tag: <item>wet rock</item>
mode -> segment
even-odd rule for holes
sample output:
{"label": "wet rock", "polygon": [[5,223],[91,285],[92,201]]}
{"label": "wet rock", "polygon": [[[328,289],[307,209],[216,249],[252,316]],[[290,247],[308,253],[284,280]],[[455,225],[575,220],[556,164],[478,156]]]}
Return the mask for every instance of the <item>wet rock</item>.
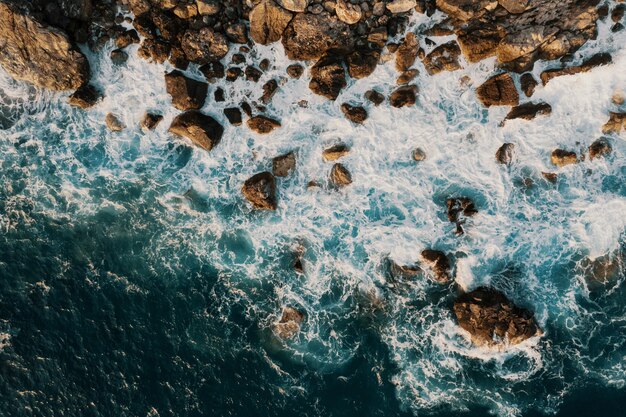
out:
{"label": "wet rock", "polygon": [[71,95],[70,96],[68,101],[70,105],[84,109],[89,108],[95,105],[100,100],[101,96],[100,92],[94,88],[91,84],[86,84],[82,86]]}
{"label": "wet rock", "polygon": [[265,210],[275,210],[277,206],[276,191],[276,181],[274,176],[269,172],[261,172],[246,180],[242,188],[242,193],[247,200],[251,203],[254,208]]}
{"label": "wet rock", "polygon": [[223,134],[223,128],[220,123],[211,117],[195,110],[190,110],[179,115],[174,119],[169,129],[171,133],[185,137],[192,141],[196,145],[208,151],[209,151],[219,143]]}
{"label": "wet rock", "polygon": [[143,129],[150,130],[154,130],[157,126],[163,119],[163,116],[159,114],[150,113],[146,113],[142,119],[142,120],[140,124]]}
{"label": "wet rock", "polygon": [[567,75],[571,75],[579,73],[587,72],[599,66],[603,66],[612,63],[612,58],[610,54],[606,53],[598,53],[583,62],[581,65],[564,68],[547,70],[541,73],[540,77],[544,86],[552,79],[559,76]]}
{"label": "wet rock", "polygon": [[200,72],[204,75],[207,80],[212,83],[217,80],[225,77],[225,68],[223,64],[219,61],[212,61],[204,65],[199,68]]}
{"label": "wet rock", "polygon": [[377,91],[373,90],[369,90],[364,94],[365,98],[377,106],[384,102],[385,98],[384,95]]}
{"label": "wet rock", "polygon": [[490,78],[477,88],[477,94],[480,101],[487,107],[494,105],[507,105],[516,106],[519,102],[519,95],[512,78],[509,73],[503,73]]}
{"label": "wet rock", "polygon": [[242,69],[237,67],[231,67],[226,70],[226,80],[230,82],[233,82],[237,80],[243,73]]}
{"label": "wet rock", "polygon": [[581,266],[588,284],[593,285],[597,284],[604,285],[618,280],[624,271],[624,254],[619,249],[617,252],[608,254],[591,259],[588,257],[581,262]]}
{"label": "wet rock", "polygon": [[411,85],[403,86],[398,88],[392,92],[389,98],[391,106],[398,108],[406,106],[413,106],[416,102],[417,86]]}
{"label": "wet rock", "polygon": [[413,150],[412,155],[413,160],[420,162],[426,159],[426,154],[421,148],[417,148]]}
{"label": "wet rock", "polygon": [[460,327],[469,333],[472,341],[475,345],[501,348],[520,343],[532,337],[543,335],[531,311],[518,307],[513,303],[502,293],[494,289],[485,287],[480,287],[475,290],[461,295],[454,301],[454,312]]}
{"label": "wet rock", "polygon": [[505,118],[505,120],[519,119],[530,120],[534,119],[537,115],[547,115],[551,114],[552,107],[547,103],[541,102],[535,103],[529,102],[523,104],[513,107],[510,111]]}
{"label": "wet rock", "polygon": [[85,84],[89,78],[89,65],[87,59],[72,43],[66,34],[60,30],[37,21],[35,18],[20,11],[15,7],[0,1],[0,63],[6,72],[16,79],[25,81],[40,87],[53,90],[74,90]]}
{"label": "wet rock", "polygon": [[260,100],[262,103],[267,104],[269,103],[276,92],[278,88],[278,84],[276,80],[272,79],[265,83],[263,87],[263,94]]}
{"label": "wet rock", "polygon": [[248,66],[247,68],[246,66],[245,72],[246,80],[256,82],[258,82],[262,75],[262,71],[252,66]]}
{"label": "wet rock", "polygon": [[171,50],[171,45],[163,41],[156,39],[144,39],[137,53],[139,57],[146,60],[151,61],[158,63],[164,63],[168,58],[170,54]]}
{"label": "wet rock", "polygon": [[309,0],[275,0],[279,5],[285,9],[294,12],[304,12],[309,4]]}
{"label": "wet rock", "polygon": [[348,25],[329,15],[317,15],[301,13],[296,15],[291,21],[285,30],[282,37],[282,42],[289,60],[313,60],[318,59],[325,55],[329,49],[348,50],[352,49],[353,41]]}
{"label": "wet rock", "polygon": [[367,77],[373,73],[377,66],[380,59],[380,51],[364,48],[359,48],[347,56],[347,61],[348,71],[351,77],[358,79]]}
{"label": "wet rock", "polygon": [[416,0],[394,0],[386,4],[387,9],[393,14],[405,13],[415,8],[417,4]]}
{"label": "wet rock", "polygon": [[123,32],[118,33],[116,36],[115,43],[117,48],[124,48],[132,44],[139,43],[140,41],[139,35],[136,30],[132,29],[131,30],[127,30]]}
{"label": "wet rock", "polygon": [[298,79],[301,77],[304,72],[304,68],[299,64],[292,64],[287,67],[287,73],[291,78]]}
{"label": "wet rock", "polygon": [[626,129],[626,113],[609,112],[609,120],[604,124],[602,128],[602,132],[606,134],[618,134],[624,129]]}
{"label": "wet rock", "polygon": [[329,55],[320,59],[311,69],[311,80],[308,87],[315,93],[334,101],[338,96],[340,92],[347,84],[345,76],[345,71],[340,57]]}
{"label": "wet rock", "polygon": [[551,163],[559,167],[567,166],[568,165],[577,163],[578,159],[576,153],[572,151],[568,151],[561,149],[555,149],[551,155]]}
{"label": "wet rock", "polygon": [[348,185],[352,183],[352,177],[350,173],[345,166],[340,163],[335,163],[332,168],[330,174],[330,183],[335,186],[339,187],[343,187]]}
{"label": "wet rock", "polygon": [[502,28],[495,24],[484,22],[477,22],[464,27],[457,31],[458,41],[462,52],[469,62],[478,62],[496,54],[497,47],[506,33]]}
{"label": "wet rock", "polygon": [[268,134],[276,128],[280,127],[282,125],[278,121],[268,117],[260,115],[248,119],[247,124],[250,129],[260,134]]}
{"label": "wet rock", "polygon": [[274,158],[272,166],[273,166],[273,174],[277,177],[286,177],[296,166],[296,158],[294,152],[289,152],[289,153]]}
{"label": "wet rock", "polygon": [[126,63],[128,59],[128,54],[122,50],[118,49],[111,51],[110,56],[111,61],[116,65],[122,65]]}
{"label": "wet rock", "polygon": [[437,47],[430,53],[426,56],[423,62],[426,69],[429,74],[433,75],[443,71],[454,71],[462,68],[458,60],[461,51],[459,46],[456,41],[451,41]]}
{"label": "wet rock", "polygon": [[415,264],[401,265],[391,259],[387,260],[389,274],[390,274],[392,281],[405,281],[414,279],[423,272],[419,266]]}
{"label": "wet rock", "polygon": [[605,138],[601,138],[594,141],[589,147],[589,155],[591,160],[596,159],[594,158],[604,157],[608,155],[612,152],[612,148],[610,142]]}
{"label": "wet rock", "polygon": [[396,84],[401,85],[405,85],[409,83],[415,79],[419,75],[419,71],[416,69],[409,69],[403,73],[397,78],[396,83]]}
{"label": "wet rock", "polygon": [[221,9],[219,1],[209,0],[196,0],[197,9],[199,14],[205,16],[210,16],[215,15],[220,12]]}
{"label": "wet rock", "polygon": [[208,84],[187,77],[177,70],[175,70],[165,75],[166,89],[172,98],[172,105],[178,109],[183,111],[202,108],[206,99],[208,90]]}
{"label": "wet rock", "polygon": [[478,212],[475,207],[474,203],[470,198],[464,197],[458,198],[450,198],[446,200],[447,208],[447,215],[450,222],[454,222],[458,223],[463,221],[465,218],[473,216]]}
{"label": "wet rock", "polygon": [[274,333],[281,339],[290,339],[296,336],[300,330],[300,328],[305,319],[305,314],[302,312],[292,307],[285,307],[283,310],[281,319],[276,323],[274,324],[273,329]]}
{"label": "wet rock", "polygon": [[363,107],[359,106],[353,106],[349,104],[345,103],[341,105],[341,109],[343,113],[346,118],[354,123],[358,124],[362,124],[368,117],[367,112]]}
{"label": "wet rock", "polygon": [[214,98],[215,102],[224,102],[225,100],[225,94],[224,90],[220,87],[219,87],[215,89],[214,94]]}
{"label": "wet rock", "polygon": [[450,263],[445,253],[437,250],[426,249],[421,252],[421,259],[430,269],[431,275],[436,282],[441,283],[446,283],[450,281]]}
{"label": "wet rock", "polygon": [[343,0],[337,0],[335,12],[339,20],[350,25],[357,23],[362,17],[362,13],[361,9],[359,5],[352,4]]}
{"label": "wet rock", "polygon": [[249,39],[248,38],[247,29],[246,25],[242,22],[238,22],[230,24],[226,27],[225,32],[226,36],[230,42],[240,44],[244,44],[248,43]]}
{"label": "wet rock", "polygon": [[512,163],[514,152],[515,145],[511,143],[504,143],[496,152],[495,156],[497,161],[501,164],[509,165]]}
{"label": "wet rock", "polygon": [[201,65],[222,59],[228,52],[228,44],[225,36],[208,27],[204,27],[198,30],[187,30],[184,34],[181,41],[181,46],[188,60]]}
{"label": "wet rock", "polygon": [[525,73],[520,77],[520,81],[521,89],[527,97],[529,97],[533,95],[535,89],[538,84],[538,83],[535,79],[531,73]]}
{"label": "wet rock", "polygon": [[242,124],[242,115],[240,109],[236,107],[232,107],[230,108],[226,108],[224,109],[224,113],[226,117],[231,124],[231,125],[238,126]]}
{"label": "wet rock", "polygon": [[414,63],[417,57],[419,48],[419,43],[413,32],[408,32],[403,41],[398,48],[396,52],[396,59],[395,63],[396,68],[399,72],[403,72],[409,69]]}
{"label": "wet rock", "polygon": [[464,21],[470,20],[478,15],[483,13],[483,11],[493,0],[479,0],[475,1],[469,0],[437,0],[436,4],[438,8],[457,20]]}
{"label": "wet rock", "polygon": [[283,8],[278,6],[271,0],[263,0],[256,5],[249,14],[250,26],[250,37],[257,43],[265,45],[278,41],[287,27],[289,23],[293,18],[293,14]]}
{"label": "wet rock", "polygon": [[346,155],[350,152],[350,148],[344,144],[338,144],[324,150],[322,156],[325,161],[335,161]]}
{"label": "wet rock", "polygon": [[542,176],[549,182],[555,184],[557,181],[558,177],[556,173],[546,172],[541,172]]}
{"label": "wet rock", "polygon": [[112,113],[108,113],[105,118],[105,123],[109,129],[110,130],[114,132],[118,132],[124,130],[126,127],[124,123],[114,114]]}

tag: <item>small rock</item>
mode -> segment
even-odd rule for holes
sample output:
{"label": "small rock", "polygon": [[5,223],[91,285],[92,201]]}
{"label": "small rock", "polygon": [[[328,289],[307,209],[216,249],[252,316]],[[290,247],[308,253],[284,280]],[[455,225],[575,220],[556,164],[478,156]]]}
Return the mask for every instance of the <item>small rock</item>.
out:
{"label": "small rock", "polygon": [[224,90],[220,87],[219,87],[215,89],[214,94],[214,98],[215,102],[224,102],[225,100],[225,95]]}
{"label": "small rock", "polygon": [[547,103],[541,102],[535,103],[529,102],[523,104],[513,107],[510,111],[505,118],[505,120],[519,119],[530,120],[534,119],[537,115],[547,115],[551,114],[552,107]]}
{"label": "small rock", "polygon": [[282,316],[279,322],[274,324],[273,330],[276,335],[282,339],[286,340],[295,337],[300,330],[301,325],[305,319],[305,314],[298,310],[292,307],[283,308]]}
{"label": "small rock", "polygon": [[208,81],[212,83],[219,79],[224,78],[225,74],[225,68],[223,64],[219,61],[213,61],[201,66],[199,69]]}
{"label": "small rock", "polygon": [[292,64],[287,67],[287,73],[291,78],[298,79],[301,77],[304,72],[304,68],[299,64]]}
{"label": "small rock", "polygon": [[141,127],[147,130],[154,130],[157,126],[163,119],[163,116],[159,114],[150,113],[146,113],[142,119],[141,124],[140,122]]}
{"label": "small rock", "polygon": [[89,84],[85,84],[78,89],[70,96],[68,101],[70,105],[84,109],[89,108],[93,106],[100,100],[101,96],[99,91]]}
{"label": "small rock", "polygon": [[126,126],[123,122],[121,122],[117,116],[111,113],[108,113],[105,118],[105,122],[107,126],[110,130],[114,132],[118,132],[124,130]]}
{"label": "small rock", "polygon": [[399,72],[403,72],[409,69],[414,63],[418,55],[419,43],[413,32],[408,32],[403,41],[398,48],[396,54],[396,68]]}
{"label": "small rock", "polygon": [[416,102],[417,86],[411,85],[398,87],[394,92],[392,92],[389,98],[391,106],[398,108],[406,106],[413,106]]}
{"label": "small rock", "polygon": [[265,83],[263,87],[263,94],[260,100],[262,103],[267,104],[269,103],[276,92],[278,88],[278,84],[276,80],[272,79]]}
{"label": "small rock", "polygon": [[521,89],[527,97],[529,97],[533,95],[535,89],[538,84],[538,83],[535,79],[531,73],[524,73],[520,78]]}
{"label": "small rock", "polygon": [[128,59],[128,54],[124,51],[120,49],[116,49],[116,50],[111,51],[110,56],[112,62],[116,65],[122,65],[126,63]]}
{"label": "small rock", "polygon": [[177,116],[173,121],[169,129],[171,133],[185,137],[189,139],[196,145],[208,151],[209,151],[220,142],[223,132],[223,128],[220,123],[211,117],[195,110],[191,110]]}
{"label": "small rock", "polygon": [[187,77],[177,70],[175,70],[170,73],[165,75],[166,89],[172,98],[172,103],[177,109],[185,111],[195,109],[200,109],[204,104],[208,90],[208,84]]}
{"label": "small rock", "polygon": [[247,124],[250,129],[260,134],[268,134],[276,128],[280,127],[282,125],[278,121],[268,117],[260,115],[248,119]]}
{"label": "small rock", "polygon": [[238,126],[242,124],[242,115],[240,109],[236,107],[232,107],[230,108],[225,108],[224,110],[224,114],[231,124],[231,125]]}
{"label": "small rock", "polygon": [[226,70],[226,80],[230,82],[233,82],[237,80],[243,73],[242,69],[237,67],[231,67]]}
{"label": "small rock", "polygon": [[461,53],[460,47],[456,41],[451,41],[437,47],[430,53],[426,56],[423,62],[429,75],[433,75],[443,71],[454,71],[462,68],[458,60]]}
{"label": "small rock", "polygon": [[504,143],[497,151],[495,156],[497,161],[501,164],[508,165],[512,163],[515,145],[511,143]]}
{"label": "small rock", "polygon": [[330,180],[331,184],[336,185],[334,186],[341,187],[346,186],[352,183],[352,178],[350,173],[345,166],[340,163],[335,163],[331,170],[330,176]]}
{"label": "small rock", "polygon": [[353,106],[349,104],[345,103],[341,105],[341,109],[347,119],[357,124],[361,124],[368,118],[367,111],[363,107],[359,106]]}
{"label": "small rock", "polygon": [[387,9],[393,14],[405,13],[415,8],[417,4],[416,0],[394,0],[386,5]]}
{"label": "small rock", "polygon": [[384,95],[377,91],[373,90],[369,90],[364,94],[365,98],[371,102],[376,106],[377,106],[384,102],[385,97],[384,96]]}
{"label": "small rock", "polygon": [[555,149],[551,155],[551,160],[552,164],[557,165],[555,166],[562,167],[568,165],[577,163],[578,159],[576,153],[571,151],[568,151],[560,149]]}
{"label": "small rock", "polygon": [[309,4],[309,0],[275,0],[279,5],[285,9],[294,12],[304,12]]}
{"label": "small rock", "polygon": [[618,134],[624,129],[626,129],[626,113],[609,112],[609,119],[602,128],[602,132],[605,134]]}
{"label": "small rock", "polygon": [[612,148],[608,140],[604,138],[601,138],[594,141],[589,147],[589,155],[591,160],[592,160],[598,157],[603,157],[610,154],[612,152]]}
{"label": "small rock", "polygon": [[434,280],[439,283],[446,283],[450,281],[450,263],[445,253],[437,250],[427,249],[421,252],[421,257],[423,262],[428,265],[432,273]]}
{"label": "small rock", "polygon": [[181,40],[181,46],[188,60],[201,65],[221,59],[228,53],[228,44],[225,36],[208,27],[204,27],[198,30],[187,30],[184,34]]}
{"label": "small rock", "polygon": [[294,152],[290,152],[290,153],[273,158],[273,174],[278,177],[285,177],[294,169],[296,165],[296,158]]}
{"label": "small rock", "polygon": [[426,159],[426,155],[424,151],[420,148],[417,148],[413,150],[412,154],[413,160],[418,161],[422,161]]}
{"label": "small rock", "polygon": [[276,181],[274,176],[269,172],[261,172],[246,180],[242,188],[242,193],[247,200],[251,203],[254,208],[266,210],[275,210],[277,206],[276,193]]}
{"label": "small rock", "polygon": [[338,19],[350,25],[357,23],[362,17],[362,12],[359,6],[350,3],[343,0],[337,0],[335,11]]}
{"label": "small rock", "polygon": [[519,102],[519,96],[512,78],[509,73],[503,73],[492,77],[479,86],[477,90],[477,94],[480,101],[487,107],[494,105],[507,105],[516,106]]}
{"label": "small rock", "polygon": [[544,172],[541,173],[544,178],[545,179],[549,182],[553,183],[554,185],[557,181],[558,177],[556,173]]}
{"label": "small rock", "polygon": [[324,161],[335,161],[346,155],[350,152],[350,148],[344,144],[338,144],[324,150],[322,154]]}
{"label": "small rock", "polygon": [[246,66],[245,72],[246,80],[256,82],[258,82],[263,73],[262,72],[262,71],[252,66],[248,66],[247,68]]}
{"label": "small rock", "polygon": [[231,42],[239,44],[245,44],[249,41],[247,33],[247,29],[246,25],[242,22],[234,23],[229,24],[226,28],[225,33],[227,37]]}
{"label": "small rock", "polygon": [[351,77],[358,79],[367,77],[374,72],[380,59],[380,51],[366,48],[357,49],[347,56],[347,60],[348,71]]}
{"label": "small rock", "polygon": [[221,9],[220,5],[218,1],[208,0],[196,0],[197,9],[199,14],[205,16],[211,16],[217,14]]}
{"label": "small rock", "polygon": [[405,85],[409,83],[415,79],[419,74],[419,71],[416,69],[409,69],[401,74],[397,79],[396,82],[397,85]]}
{"label": "small rock", "polygon": [[124,48],[132,44],[141,42],[139,36],[136,30],[132,29],[124,32],[118,33],[115,40],[115,43],[118,49]]}
{"label": "small rock", "polygon": [[474,202],[470,198],[464,197],[458,198],[450,198],[446,200],[447,208],[447,213],[449,221],[458,223],[463,221],[465,217],[469,217],[473,216],[478,212],[475,207]]}
{"label": "small rock", "polygon": [[338,96],[341,90],[347,85],[344,68],[341,61],[341,58],[333,56],[325,56],[318,61],[311,69],[311,80],[308,87],[316,94],[323,96],[331,100],[335,100]]}

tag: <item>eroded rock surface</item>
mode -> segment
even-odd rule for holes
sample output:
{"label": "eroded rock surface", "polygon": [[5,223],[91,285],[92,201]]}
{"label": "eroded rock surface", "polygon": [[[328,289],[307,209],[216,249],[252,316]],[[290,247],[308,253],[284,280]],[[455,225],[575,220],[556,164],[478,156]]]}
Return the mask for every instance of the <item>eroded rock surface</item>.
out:
{"label": "eroded rock surface", "polygon": [[208,151],[218,144],[222,137],[223,133],[223,126],[213,118],[198,111],[194,110],[190,110],[177,116],[173,121],[169,129],[170,132],[190,139],[194,144]]}
{"label": "eroded rock surface", "polygon": [[242,193],[247,200],[251,203],[254,208],[264,210],[275,210],[277,206],[276,189],[276,181],[274,175],[269,172],[261,172],[246,180],[242,188]]}

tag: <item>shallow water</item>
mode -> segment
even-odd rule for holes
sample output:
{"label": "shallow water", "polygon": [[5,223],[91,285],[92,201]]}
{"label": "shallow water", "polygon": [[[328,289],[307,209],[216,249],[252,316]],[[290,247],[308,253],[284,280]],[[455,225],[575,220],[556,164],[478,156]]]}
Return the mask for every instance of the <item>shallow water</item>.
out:
{"label": "shallow water", "polygon": [[[207,102],[203,110],[227,127],[222,141],[210,154],[166,133],[175,114],[162,77],[171,67],[151,64],[132,56],[126,66],[114,67],[107,58],[112,46],[90,57],[96,83],[106,98],[89,112],[67,106],[67,95],[33,91],[0,71],[0,182],[0,415],[14,416],[407,415],[585,415],[626,415],[626,313],[624,276],[599,289],[588,286],[579,265],[585,257],[594,259],[626,246],[625,136],[612,136],[613,155],[560,169],[556,186],[542,179],[541,171],[551,171],[550,152],[557,147],[581,151],[601,135],[615,90],[626,90],[626,33],[612,34],[604,23],[597,39],[580,49],[578,61],[598,51],[612,52],[614,64],[588,73],[554,79],[532,97],[552,104],[552,115],[528,121],[513,120],[499,126],[509,108],[482,108],[473,89],[493,72],[494,61],[465,65],[463,70],[429,77],[419,63],[419,104],[412,108],[368,107],[369,120],[361,127],[345,120],[338,105],[346,101],[362,102],[363,93],[372,87],[390,93],[397,75],[390,61],[366,79],[351,82],[334,104],[309,92],[307,78],[287,81],[282,46],[255,47],[256,62],[268,57],[274,64],[257,85],[242,80],[213,84],[226,90],[226,103]],[[400,264],[414,262],[421,250],[434,247],[452,254],[456,262],[455,281],[462,290],[489,283],[503,290],[517,303],[535,311],[545,335],[499,353],[472,346],[456,324],[450,309],[458,288],[420,279],[403,285],[390,282],[386,269],[389,257]],[[291,151],[297,153],[297,171],[279,181],[279,209],[272,213],[251,211],[239,189],[251,174],[270,169],[272,157]],[[266,137],[228,124],[221,109],[261,96],[261,85],[271,77],[283,80],[266,113],[281,120],[282,127]],[[339,191],[305,186],[313,179],[325,185],[331,165],[320,158],[323,149],[341,140],[353,149],[342,161],[351,172],[355,183]],[[270,329],[284,305],[296,306],[308,312],[301,334],[288,342],[277,341]],[[445,215],[445,199],[456,196],[472,197],[480,210],[458,238]],[[516,162],[509,168],[497,164],[493,154],[504,141],[516,144]],[[159,111],[166,117],[154,132],[142,132],[138,123],[146,110]],[[107,112],[117,113],[129,128],[119,133],[109,132],[103,122]],[[291,266],[293,253],[303,246],[305,275],[296,274]],[[417,165],[410,157],[414,147],[422,147],[428,158]],[[425,23],[416,17],[412,30]],[[546,65],[535,66],[536,77]],[[202,79],[196,68],[188,73]]]}

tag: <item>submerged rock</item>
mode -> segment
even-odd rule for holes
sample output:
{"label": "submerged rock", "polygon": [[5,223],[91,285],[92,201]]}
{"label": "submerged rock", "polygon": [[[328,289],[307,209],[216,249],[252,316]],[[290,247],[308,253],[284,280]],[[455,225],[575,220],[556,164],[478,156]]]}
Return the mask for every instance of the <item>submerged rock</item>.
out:
{"label": "submerged rock", "polygon": [[206,99],[208,90],[208,84],[187,77],[177,70],[175,70],[170,73],[165,75],[166,89],[172,98],[172,103],[177,109],[185,111],[188,110],[197,110],[202,108]]}
{"label": "submerged rock", "polygon": [[501,348],[511,345],[518,344],[532,337],[539,336],[543,334],[536,321],[532,312],[517,306],[513,303],[502,293],[494,289],[485,287],[480,287],[475,290],[461,295],[454,302],[454,312],[460,327],[469,333],[472,341],[475,345]]}
{"label": "submerged rock", "polygon": [[594,158],[604,157],[612,152],[612,148],[610,142],[605,138],[601,138],[594,141],[589,147],[589,155],[591,160],[596,159]]}
{"label": "submerged rock", "polygon": [[92,107],[100,100],[101,96],[100,92],[96,88],[89,84],[86,84],[82,86],[71,95],[70,96],[68,101],[70,105],[84,109]]}
{"label": "submerged rock", "polygon": [[105,118],[105,122],[110,131],[117,132],[124,130],[126,127],[124,123],[114,114],[112,113],[108,113]]}
{"label": "submerged rock", "polygon": [[341,109],[346,118],[354,123],[358,124],[362,124],[366,120],[368,116],[367,111],[363,107],[359,106],[353,106],[347,103],[341,104]]}
{"label": "submerged rock", "polygon": [[578,162],[577,156],[575,152],[561,149],[555,149],[551,155],[551,163],[559,167],[568,166],[566,165],[574,164]]}
{"label": "submerged rock", "polygon": [[505,120],[519,119],[530,120],[534,119],[537,115],[547,115],[551,114],[552,108],[548,103],[540,102],[534,103],[528,102],[523,104],[513,107],[510,111],[505,118]]}
{"label": "submerged rock", "polygon": [[457,222],[462,221],[464,217],[470,217],[474,215],[478,212],[475,207],[474,203],[470,198],[464,197],[457,198],[450,198],[446,200],[447,208],[447,215],[450,222]]}
{"label": "submerged rock", "polygon": [[496,159],[500,164],[504,164],[508,165],[512,163],[515,145],[511,143],[504,143],[496,152]]}
{"label": "submerged rock", "polygon": [[511,75],[507,73],[503,73],[490,78],[477,88],[477,94],[480,101],[487,107],[494,105],[498,106],[503,105],[516,106],[519,102],[519,96]]}
{"label": "submerged rock", "polygon": [[40,87],[53,90],[73,90],[85,85],[89,78],[89,65],[85,56],[72,44],[67,35],[60,30],[42,23],[37,20],[32,16],[25,14],[12,5],[0,1],[0,65],[15,79],[26,81]]}
{"label": "submerged rock", "polygon": [[542,176],[549,182],[553,184],[555,184],[556,183],[558,179],[558,175],[556,173],[546,172],[541,172]]}
{"label": "submerged rock", "polygon": [[426,249],[421,252],[421,259],[430,269],[434,280],[439,283],[446,283],[450,281],[450,263],[445,253],[437,250]]}
{"label": "submerged rock", "polygon": [[296,166],[296,157],[294,152],[290,152],[288,153],[274,158],[272,162],[273,174],[277,177],[286,177]]}
{"label": "submerged rock", "polygon": [[277,206],[276,189],[276,181],[274,175],[269,172],[261,172],[246,180],[242,188],[242,193],[247,200],[251,203],[254,208],[265,210],[275,210]]}
{"label": "submerged rock", "polygon": [[593,259],[587,258],[584,259],[581,264],[586,279],[589,284],[600,284],[604,285],[617,280],[624,271],[624,256],[623,252],[618,250],[616,253],[609,254],[597,257]]}
{"label": "submerged rock", "polygon": [[281,126],[280,122],[274,119],[262,115],[258,115],[248,119],[247,124],[250,129],[260,134],[268,134],[276,128]]}
{"label": "submerged rock", "polygon": [[273,325],[273,330],[276,335],[282,339],[289,339],[295,337],[298,333],[306,317],[304,313],[292,307],[284,307],[282,313],[281,319]]}
{"label": "submerged rock", "polygon": [[152,130],[156,128],[159,123],[163,120],[163,116],[159,114],[150,113],[146,113],[142,119],[141,124],[140,122],[141,127],[148,130]]}
{"label": "submerged rock", "polygon": [[223,134],[223,128],[220,123],[211,117],[195,110],[191,110],[177,116],[173,121],[169,129],[169,132],[188,138],[196,145],[208,151],[209,151],[220,142]]}
{"label": "submerged rock", "polygon": [[347,85],[344,68],[340,57],[329,55],[320,59],[311,69],[311,80],[308,87],[315,93],[334,101],[338,96],[341,90]]}
{"label": "submerged rock", "polygon": [[345,166],[340,163],[335,163],[332,168],[330,175],[330,180],[331,184],[336,185],[334,186],[341,187],[346,186],[352,183],[352,177],[350,173]]}

